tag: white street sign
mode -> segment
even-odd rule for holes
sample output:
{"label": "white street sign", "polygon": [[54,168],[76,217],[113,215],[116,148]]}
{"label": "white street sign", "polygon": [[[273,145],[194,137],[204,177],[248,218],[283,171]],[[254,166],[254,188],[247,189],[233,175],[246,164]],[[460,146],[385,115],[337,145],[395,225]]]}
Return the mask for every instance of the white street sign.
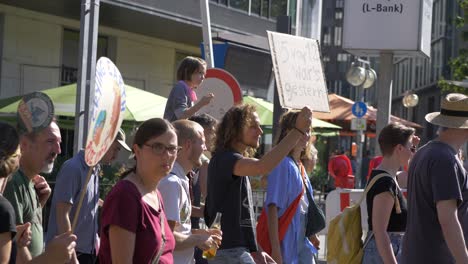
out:
{"label": "white street sign", "polygon": [[367,130],[367,126],[366,121],[368,120],[361,118],[353,118],[351,121],[351,130],[355,131],[360,130]]}
{"label": "white street sign", "polygon": [[343,34],[343,49],[356,55],[378,56],[381,51],[391,51],[397,56],[401,55],[410,56],[416,55],[417,56],[430,57],[431,32],[432,20],[432,0],[346,0],[344,9]]}

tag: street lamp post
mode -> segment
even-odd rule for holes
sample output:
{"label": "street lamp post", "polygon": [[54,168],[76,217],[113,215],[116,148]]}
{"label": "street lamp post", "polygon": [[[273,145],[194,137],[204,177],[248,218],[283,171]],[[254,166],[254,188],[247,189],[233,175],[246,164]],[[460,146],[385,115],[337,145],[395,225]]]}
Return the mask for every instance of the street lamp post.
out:
{"label": "street lamp post", "polygon": [[[346,81],[357,88],[356,95],[356,101],[364,101],[364,89],[371,88],[377,79],[377,75],[373,69],[368,66],[366,68],[359,66],[357,62],[353,62],[350,68],[346,74]],[[364,139],[364,135],[363,130],[359,129],[357,131],[357,144],[356,161],[357,163],[355,177],[355,188],[362,188],[361,184],[362,180],[361,178],[362,170],[362,157],[363,153],[362,151]],[[357,60],[363,63],[367,61]]]}
{"label": "street lamp post", "polygon": [[408,115],[407,119],[410,121],[414,121],[412,119],[412,110],[411,108],[415,107],[418,103],[419,102],[419,98],[417,94],[413,93],[412,91],[407,91],[409,92],[406,92],[402,100],[402,103],[404,107],[408,109]]}

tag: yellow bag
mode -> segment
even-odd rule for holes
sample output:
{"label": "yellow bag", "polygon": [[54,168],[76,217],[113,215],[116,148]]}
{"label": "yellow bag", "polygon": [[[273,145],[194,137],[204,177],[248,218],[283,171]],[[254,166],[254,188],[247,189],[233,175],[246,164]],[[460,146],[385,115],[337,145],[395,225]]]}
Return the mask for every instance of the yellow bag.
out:
{"label": "yellow bag", "polygon": [[[378,179],[385,177],[391,177],[389,174],[381,173],[373,178],[368,185],[358,202],[344,209],[342,213],[333,218],[329,224],[327,238],[327,264],[355,264],[362,262],[363,254],[362,229],[361,222],[361,210],[360,205],[365,198],[367,193]],[[399,212],[399,201],[395,195],[395,205]]]}

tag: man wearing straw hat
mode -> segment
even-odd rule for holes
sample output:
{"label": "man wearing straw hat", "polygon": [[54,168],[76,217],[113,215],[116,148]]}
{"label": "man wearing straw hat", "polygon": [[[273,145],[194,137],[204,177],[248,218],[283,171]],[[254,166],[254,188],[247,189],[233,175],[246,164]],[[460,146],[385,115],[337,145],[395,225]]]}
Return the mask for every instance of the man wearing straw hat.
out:
{"label": "man wearing straw hat", "polygon": [[[86,179],[89,168],[85,161],[85,152],[82,150],[72,158],[66,161],[62,166],[57,176],[56,182],[53,195],[46,239],[47,244],[58,234],[71,230],[71,222],[78,207],[79,196],[83,187],[86,183]],[[99,197],[99,177],[101,170],[100,166],[96,165],[93,169],[88,185],[86,187],[86,195],[82,205],[77,225],[73,233],[77,235],[76,256],[79,263],[95,263],[97,254],[96,246],[98,230],[98,216],[97,212]],[[115,160],[122,146],[126,151],[132,151],[125,142],[125,135],[124,130],[120,129],[113,143],[101,160],[99,164],[108,164]]]}
{"label": "man wearing straw hat", "polygon": [[466,95],[452,93],[442,99],[440,112],[428,113],[425,118],[429,123],[439,126],[439,135],[435,140],[431,141],[417,151],[410,163],[408,181],[408,208],[407,227],[403,245],[403,252],[402,257],[403,263],[468,263],[468,251],[465,243],[468,238],[468,188],[467,175],[462,162],[459,158],[458,151],[468,141],[468,99]]}

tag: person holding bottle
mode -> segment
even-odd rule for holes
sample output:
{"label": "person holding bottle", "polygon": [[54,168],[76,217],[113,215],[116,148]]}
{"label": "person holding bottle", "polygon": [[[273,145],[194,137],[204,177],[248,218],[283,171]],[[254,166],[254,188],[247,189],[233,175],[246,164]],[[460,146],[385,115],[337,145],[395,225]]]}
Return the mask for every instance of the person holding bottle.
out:
{"label": "person holding bottle", "polygon": [[205,205],[205,220],[209,226],[214,219],[217,211],[222,213],[221,227],[223,234],[223,241],[215,257],[209,261],[210,264],[227,263],[240,263],[245,264],[274,262],[269,255],[262,250],[257,244],[255,230],[256,222],[253,210],[252,192],[248,176],[262,175],[268,173],[278,165],[310,128],[312,119],[312,112],[308,107],[304,107],[299,113],[294,126],[275,147],[260,159],[253,158],[254,151],[258,148],[260,136],[263,132],[260,126],[260,121],[254,106],[246,104],[232,107],[227,111],[218,127],[215,148],[208,167],[207,197]]}
{"label": "person holding bottle", "polygon": [[179,150],[172,170],[159,182],[158,189],[164,201],[167,220],[175,238],[176,242],[176,247],[173,255],[175,264],[187,264],[194,263],[194,247],[198,247],[203,250],[219,245],[222,239],[220,230],[210,229],[206,230],[200,229],[192,229],[191,223],[192,207],[192,203],[191,199],[193,195],[191,186],[192,169],[202,166],[201,156],[204,150],[206,150],[204,134],[202,126],[193,121],[187,120],[177,120],[172,123],[177,133],[178,145]]}

